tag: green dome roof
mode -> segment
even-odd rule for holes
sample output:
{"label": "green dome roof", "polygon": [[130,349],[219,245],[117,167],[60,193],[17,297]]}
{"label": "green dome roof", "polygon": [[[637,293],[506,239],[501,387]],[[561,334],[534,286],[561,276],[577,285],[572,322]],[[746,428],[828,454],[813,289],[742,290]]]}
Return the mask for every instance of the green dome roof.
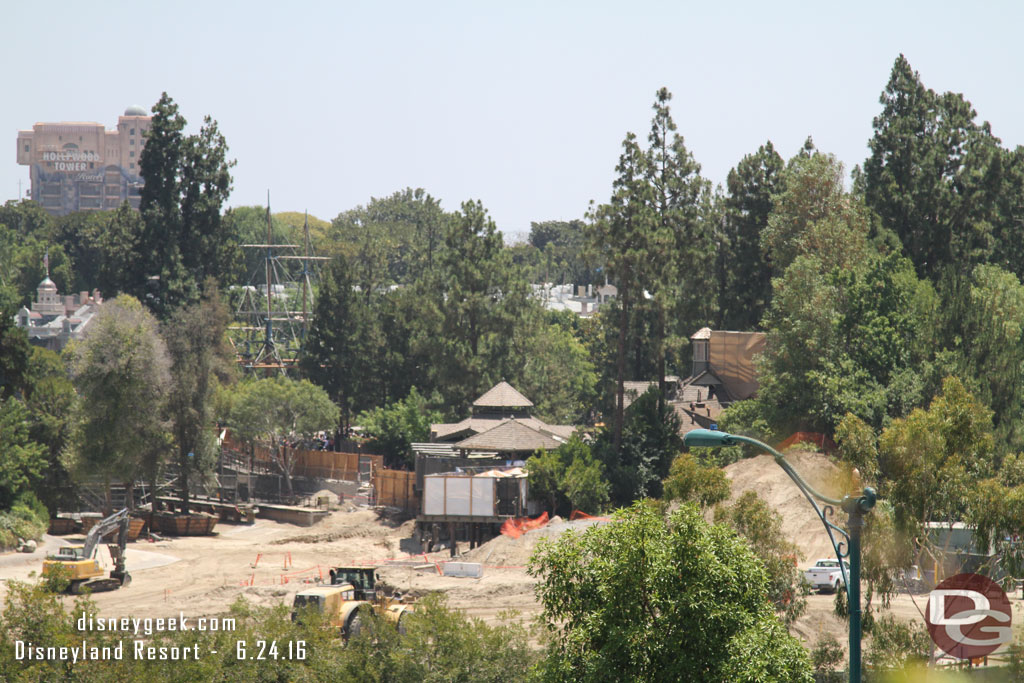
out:
{"label": "green dome roof", "polygon": [[124,116],[148,116],[149,114],[144,108],[138,105],[132,105],[127,108],[124,113]]}

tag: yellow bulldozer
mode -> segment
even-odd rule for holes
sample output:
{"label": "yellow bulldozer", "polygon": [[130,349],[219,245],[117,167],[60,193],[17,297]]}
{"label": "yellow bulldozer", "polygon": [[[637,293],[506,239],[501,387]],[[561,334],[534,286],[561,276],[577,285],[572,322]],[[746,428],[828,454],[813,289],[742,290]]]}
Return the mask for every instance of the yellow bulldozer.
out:
{"label": "yellow bulldozer", "polygon": [[[57,554],[48,556],[43,563],[42,576],[51,576],[58,572],[58,566],[67,570],[69,581],[68,591],[76,595],[86,588],[94,592],[114,590],[130,584],[131,576],[127,573],[125,565],[125,554],[130,518],[126,508],[98,522],[90,529],[82,546],[62,546]],[[104,576],[104,570],[96,556],[98,542],[106,535],[117,530],[117,541],[107,545],[115,567],[108,577]]]}
{"label": "yellow bulldozer", "polygon": [[415,609],[412,605],[405,602],[401,596],[386,596],[381,588],[378,575],[373,567],[337,567],[330,570],[331,585],[307,589],[296,594],[293,605],[292,620],[297,619],[300,609],[311,608],[326,615],[330,624],[338,629],[345,640],[358,635],[362,627],[362,615],[371,610],[396,626],[401,634],[405,629],[404,618]]}

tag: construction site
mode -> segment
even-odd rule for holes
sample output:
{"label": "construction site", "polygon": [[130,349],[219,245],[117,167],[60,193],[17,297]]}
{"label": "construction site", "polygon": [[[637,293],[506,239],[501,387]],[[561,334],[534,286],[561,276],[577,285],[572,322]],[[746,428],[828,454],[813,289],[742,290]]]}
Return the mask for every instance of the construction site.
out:
{"label": "construction site", "polygon": [[[143,529],[135,540],[128,543],[124,558],[132,582],[116,590],[96,593],[93,598],[104,617],[185,615],[198,618],[222,616],[239,597],[258,605],[293,604],[296,593],[331,583],[330,569],[340,566],[374,567],[385,589],[413,599],[431,592],[445,592],[449,605],[491,623],[498,623],[499,614],[511,609],[530,622],[541,613],[526,566],[539,543],[566,533],[583,533],[590,525],[610,523],[608,518],[540,519],[527,524],[507,524],[504,532],[486,538],[465,524],[431,550],[419,538],[415,505],[414,473],[402,473],[408,486],[396,488],[390,475],[374,476],[372,458],[367,479],[361,481],[357,454],[354,467],[335,469],[333,477],[312,477],[314,464],[295,480],[302,485],[325,484],[305,497],[305,505],[273,507],[255,504],[256,516],[221,514],[210,534],[171,536]],[[753,489],[782,516],[784,534],[800,548],[802,566],[833,551],[817,517],[794,485],[769,455],[736,462],[725,469],[732,483],[732,500]],[[807,610],[791,629],[809,647],[824,633],[843,639],[847,625],[832,614],[834,595],[810,594]],[[47,534],[35,552],[0,555],[0,579],[28,579],[39,572],[44,559],[82,536]],[[787,456],[807,480],[827,489],[835,474],[835,467],[826,455],[792,450]],[[919,619],[928,596],[901,594],[891,603],[890,611],[903,619]],[[96,556],[107,571],[113,570],[111,559],[102,548]],[[290,519],[275,518],[283,509]],[[1014,601],[1013,610],[1021,610],[1020,601]]]}

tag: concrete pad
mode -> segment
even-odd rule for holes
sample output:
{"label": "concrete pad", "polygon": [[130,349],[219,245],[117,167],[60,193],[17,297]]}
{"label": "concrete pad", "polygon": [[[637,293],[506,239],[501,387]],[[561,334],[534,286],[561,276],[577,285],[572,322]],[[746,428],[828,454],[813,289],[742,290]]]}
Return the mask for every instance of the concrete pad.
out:
{"label": "concrete pad", "polygon": [[441,565],[443,576],[456,577],[481,578],[482,574],[482,564],[478,563],[460,562],[446,562]]}

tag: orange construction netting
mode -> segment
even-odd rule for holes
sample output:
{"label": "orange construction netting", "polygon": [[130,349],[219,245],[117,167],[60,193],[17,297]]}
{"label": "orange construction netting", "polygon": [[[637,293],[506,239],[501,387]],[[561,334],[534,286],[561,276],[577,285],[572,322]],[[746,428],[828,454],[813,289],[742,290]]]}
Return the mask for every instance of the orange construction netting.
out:
{"label": "orange construction netting", "polygon": [[579,510],[573,510],[569,516],[569,520],[572,521],[582,519],[591,519],[601,521],[611,521],[611,517],[601,516],[596,516],[590,515]]}
{"label": "orange construction netting", "polygon": [[514,538],[518,538],[527,531],[544,527],[550,519],[546,511],[539,516],[533,519],[525,518],[512,518],[505,521],[502,525],[500,533]]}

